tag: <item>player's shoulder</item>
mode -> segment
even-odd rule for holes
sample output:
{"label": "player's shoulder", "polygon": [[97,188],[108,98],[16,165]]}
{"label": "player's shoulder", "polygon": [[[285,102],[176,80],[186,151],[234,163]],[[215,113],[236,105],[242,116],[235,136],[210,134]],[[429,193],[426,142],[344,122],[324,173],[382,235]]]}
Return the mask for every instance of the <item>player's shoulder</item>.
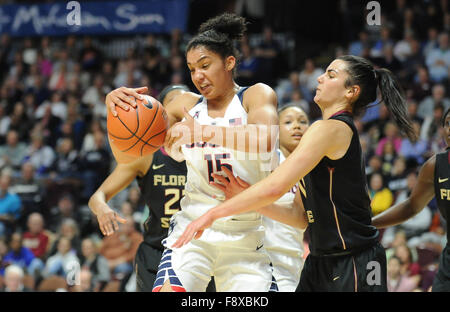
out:
{"label": "player's shoulder", "polygon": [[176,100],[178,104],[183,105],[187,108],[190,109],[198,103],[201,97],[200,95],[190,91],[188,92],[184,92],[177,97]]}
{"label": "player's shoulder", "polygon": [[249,87],[245,92],[243,98],[243,102],[244,106],[250,107],[254,104],[260,107],[265,104],[271,104],[276,107],[277,105],[277,97],[275,91],[271,87],[266,84],[262,83],[257,83]]}
{"label": "player's shoulder", "polygon": [[275,95],[275,92],[273,88],[268,85],[264,83],[256,83],[256,84],[249,86],[247,90],[246,91],[247,94],[261,94],[261,93],[265,95]]}
{"label": "player's shoulder", "polygon": [[420,170],[420,175],[430,180],[432,180],[434,177],[436,165],[436,161],[437,157],[435,153],[433,156],[432,156],[425,162]]}

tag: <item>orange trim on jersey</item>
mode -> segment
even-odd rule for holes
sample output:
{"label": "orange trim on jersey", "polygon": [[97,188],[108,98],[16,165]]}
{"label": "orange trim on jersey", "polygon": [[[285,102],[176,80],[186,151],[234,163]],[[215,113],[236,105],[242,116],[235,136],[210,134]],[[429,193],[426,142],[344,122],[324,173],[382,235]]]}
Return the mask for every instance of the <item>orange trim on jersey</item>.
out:
{"label": "orange trim on jersey", "polygon": [[359,291],[358,290],[357,276],[356,267],[354,259],[354,257],[352,257],[354,272],[354,278],[355,288],[355,292]]}
{"label": "orange trim on jersey", "polygon": [[333,206],[334,214],[335,219],[338,232],[340,238],[342,242],[343,247],[344,251],[346,249],[346,245],[340,230],[339,222],[338,220],[336,207],[333,201],[332,196],[332,188],[333,176],[334,168],[327,168],[329,169],[330,177],[330,185],[329,190],[330,190],[329,194],[330,196],[330,200]]}

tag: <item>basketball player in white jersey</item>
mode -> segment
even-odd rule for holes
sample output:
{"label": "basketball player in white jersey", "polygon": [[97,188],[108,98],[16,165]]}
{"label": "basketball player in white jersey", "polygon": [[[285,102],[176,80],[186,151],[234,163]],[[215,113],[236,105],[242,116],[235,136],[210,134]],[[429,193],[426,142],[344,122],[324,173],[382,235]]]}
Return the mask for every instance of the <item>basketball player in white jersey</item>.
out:
{"label": "basketball player in white jersey", "polygon": [[[198,34],[188,43],[186,57],[192,80],[201,96],[187,92],[179,96],[166,107],[170,128],[166,137],[166,147],[180,146],[188,168],[185,196],[181,202],[181,210],[172,217],[168,236],[164,244],[165,248],[154,287],[154,291],[205,291],[211,276],[215,277],[216,291],[265,291],[276,290],[269,256],[263,247],[264,231],[261,213],[255,212],[236,215],[219,220],[204,234],[203,238],[180,248],[170,248],[191,221],[225,200],[224,194],[212,185],[214,173],[222,173],[222,165],[252,184],[261,180],[271,172],[267,164],[276,141],[276,133],[264,130],[278,125],[276,93],[269,86],[259,83],[247,88],[241,88],[233,81],[233,73],[236,66],[237,52],[234,47],[234,40],[242,37],[246,27],[244,19],[232,14],[223,14],[202,24]],[[108,93],[105,102],[114,115],[116,105],[125,109],[134,103],[130,96],[139,97],[139,93],[145,92],[145,88],[133,89],[123,87]],[[104,227],[108,236],[115,230],[115,221],[113,215]],[[204,130],[194,133],[194,128]],[[212,130],[214,134],[209,133],[205,129]]]}
{"label": "basketball player in white jersey", "polygon": [[[265,237],[264,246],[269,254],[273,267],[273,272],[279,291],[284,292],[294,292],[298,285],[303,264],[303,255],[304,251],[303,242],[303,237],[304,229],[296,228],[264,216]],[[280,124],[280,138],[279,136],[280,148],[278,151],[279,163],[282,163],[290,154],[300,142],[302,136],[309,126],[309,120],[307,114],[298,106],[293,104],[281,107],[278,112]],[[238,177],[234,177],[230,171],[224,168],[227,178],[220,175],[213,174],[217,181],[213,185],[223,191],[228,199],[250,186],[247,182]],[[294,200],[297,195],[297,201],[301,201],[299,191],[306,192],[302,185],[296,185],[274,203],[281,206],[294,208]]]}

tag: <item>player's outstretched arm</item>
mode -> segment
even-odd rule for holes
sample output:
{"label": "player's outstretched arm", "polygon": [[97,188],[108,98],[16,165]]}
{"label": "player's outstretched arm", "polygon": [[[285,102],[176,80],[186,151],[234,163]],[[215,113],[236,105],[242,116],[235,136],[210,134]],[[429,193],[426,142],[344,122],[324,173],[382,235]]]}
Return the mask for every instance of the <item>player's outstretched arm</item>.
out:
{"label": "player's outstretched arm", "polygon": [[424,208],[435,195],[434,188],[434,174],[436,157],[434,156],[424,164],[419,173],[418,180],[412,191],[411,196],[404,201],[386,210],[373,218],[371,223],[378,228],[383,228],[400,224],[404,222],[418,213]]}
{"label": "player's outstretched arm", "polygon": [[259,212],[267,217],[279,222],[298,228],[305,230],[308,225],[306,214],[299,192],[295,193],[295,200],[291,203],[273,203],[269,205],[258,210]]}
{"label": "player's outstretched arm", "polygon": [[185,231],[175,243],[172,247],[176,248],[184,245],[194,238],[200,237],[201,233],[217,219],[238,214],[249,211],[254,211],[271,204],[283,195],[316,166],[325,155],[332,159],[337,159],[344,156],[351,142],[352,132],[350,128],[342,122],[333,120],[327,120],[314,123],[305,133],[296,149],[266,178],[253,185],[236,196],[213,208],[200,217],[189,224]]}
{"label": "player's outstretched arm", "polygon": [[[302,200],[298,191],[295,195],[295,200],[291,203],[275,203],[257,210],[262,214],[279,222],[302,229],[306,228],[308,224]],[[226,201],[227,200],[247,189],[250,185],[237,176],[235,177],[231,171],[226,166],[222,166],[221,169],[226,175],[226,179],[224,176],[217,174],[211,174],[216,181],[209,183],[224,192]]]}
{"label": "player's outstretched arm", "polygon": [[100,229],[103,234],[107,236],[112,234],[118,230],[118,222],[123,223],[127,221],[108,206],[107,202],[122,190],[126,188],[138,175],[144,175],[152,161],[153,155],[149,155],[149,156],[138,159],[130,163],[119,163],[113,171],[96,191],[89,199],[88,205],[91,210],[97,217]]}

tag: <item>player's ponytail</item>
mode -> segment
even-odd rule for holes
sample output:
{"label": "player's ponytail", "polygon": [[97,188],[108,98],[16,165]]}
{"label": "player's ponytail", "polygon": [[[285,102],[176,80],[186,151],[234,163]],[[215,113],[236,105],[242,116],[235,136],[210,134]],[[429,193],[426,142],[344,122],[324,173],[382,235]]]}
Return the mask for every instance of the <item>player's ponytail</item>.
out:
{"label": "player's ponytail", "polygon": [[345,87],[350,87],[357,84],[361,90],[359,96],[352,104],[353,114],[359,114],[365,110],[369,104],[375,102],[377,98],[377,89],[379,89],[381,96],[381,102],[384,102],[398,126],[401,132],[407,135],[414,142],[417,138],[408,115],[407,104],[401,87],[391,71],[384,69],[375,69],[371,62],[361,57],[350,55],[347,55],[337,58],[347,63],[347,70],[349,77],[345,83]]}
{"label": "player's ponytail", "polygon": [[204,46],[208,49],[220,55],[224,59],[229,56],[233,56],[237,59],[239,54],[234,44],[234,40],[241,39],[246,30],[246,23],[244,18],[235,14],[225,13],[208,20],[200,26],[198,34],[190,40],[186,48],[186,53],[190,51],[190,50],[199,46]]}
{"label": "player's ponytail", "polygon": [[378,87],[380,91],[382,100],[385,104],[399,128],[401,132],[402,132],[408,136],[410,140],[415,141],[417,140],[417,136],[415,132],[408,114],[407,104],[401,87],[391,71],[387,69],[384,68],[375,70],[376,76],[376,80],[378,83]]}

